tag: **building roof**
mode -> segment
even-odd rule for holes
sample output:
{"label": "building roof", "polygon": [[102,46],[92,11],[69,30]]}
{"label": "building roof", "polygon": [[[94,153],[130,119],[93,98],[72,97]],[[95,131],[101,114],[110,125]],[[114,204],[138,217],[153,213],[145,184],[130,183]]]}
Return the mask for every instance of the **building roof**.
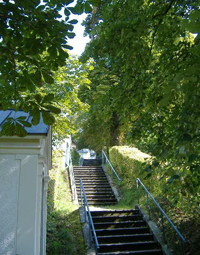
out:
{"label": "building roof", "polygon": [[[1,127],[6,121],[6,119],[11,117],[13,118],[17,118],[23,116],[25,116],[27,121],[30,123],[32,118],[29,113],[24,112],[20,110],[16,112],[13,110],[5,110],[7,111],[0,110],[0,129],[1,131]],[[32,126],[28,128],[29,127],[24,127],[24,128],[27,132],[27,134],[36,135],[43,134],[47,135],[48,134],[49,126],[45,124],[44,123],[42,117],[43,116],[41,116],[39,124],[35,126],[33,124]]]}
{"label": "building roof", "polygon": [[79,153],[89,153],[89,149],[85,148],[82,149],[77,151]]}

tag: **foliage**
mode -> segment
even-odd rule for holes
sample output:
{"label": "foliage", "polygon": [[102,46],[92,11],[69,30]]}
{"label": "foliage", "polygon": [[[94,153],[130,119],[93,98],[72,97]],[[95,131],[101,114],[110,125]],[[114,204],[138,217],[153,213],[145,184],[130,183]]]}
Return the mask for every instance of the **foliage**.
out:
{"label": "foliage", "polygon": [[[198,211],[191,207],[185,207],[183,195],[180,200],[181,194],[176,193],[178,186],[177,179],[170,186],[164,182],[159,181],[159,176],[151,176],[151,178],[147,178],[150,172],[149,166],[147,169],[143,162],[149,160],[153,160],[151,165],[155,164],[155,158],[151,158],[147,155],[139,151],[138,149],[125,146],[116,146],[110,149],[110,160],[121,179],[120,190],[121,200],[113,209],[119,208],[122,209],[126,208],[131,209],[138,203],[137,198],[136,178],[140,177],[140,178],[147,188],[167,214],[171,220],[182,234],[187,241],[186,248],[186,254],[198,254],[199,248],[199,244],[197,240],[199,239],[199,232],[195,229],[199,229],[199,222]],[[165,232],[167,241],[169,246],[174,252],[174,254],[180,254],[180,246],[177,235],[175,233],[168,222],[164,219]],[[149,200],[150,206],[150,217],[160,228],[162,228],[160,212],[150,198]],[[147,196],[141,186],[139,188],[139,195],[140,199],[139,202],[143,210],[145,210],[147,215],[149,215],[149,208],[147,205]],[[174,203],[174,199],[179,200],[180,204]]]}
{"label": "foliage", "polygon": [[71,200],[71,196],[67,173],[67,171],[61,168],[62,157],[62,152],[54,151],[53,154],[53,168],[50,172],[51,179],[49,185],[48,198],[47,203],[48,207],[47,214],[47,255],[81,254],[81,255],[85,254],[85,248],[83,239],[79,213],[78,209]]}
{"label": "foliage", "polygon": [[[101,151],[102,147],[109,146],[118,145],[122,136],[122,124],[120,127],[120,117],[121,109],[118,101],[122,99],[117,97],[123,93],[118,76],[114,74],[104,66],[99,66],[93,63],[93,68],[89,69],[88,77],[90,80],[90,86],[82,86],[79,91],[79,97],[82,101],[87,103],[90,107],[86,115],[83,116],[84,120],[81,126],[83,130],[83,138],[89,145],[89,146],[97,151]],[[126,126],[125,122],[123,126]]]}
{"label": "foliage", "polygon": [[143,177],[144,169],[144,164],[145,160],[150,159],[150,156],[138,150],[138,149],[125,146],[113,146],[109,151],[109,157],[111,161],[114,168],[116,168],[117,173],[125,180],[127,186],[130,184],[131,189],[136,183],[136,179],[142,177]]}
{"label": "foliage", "polygon": [[112,165],[121,179],[120,186],[122,200],[121,204],[125,205],[125,206],[129,205],[129,204],[133,206],[136,202],[133,198],[136,196],[134,195],[136,188],[136,179],[138,178],[145,179],[145,178],[148,174],[149,173],[145,171],[145,167],[144,162],[150,159],[150,155],[143,153],[136,148],[132,148],[127,146],[115,146],[109,149],[109,157]]}
{"label": "foliage", "polygon": [[79,14],[84,11],[89,11],[90,7],[89,3],[81,3],[80,1],[73,7],[68,6],[75,0],[53,0],[45,1],[35,0],[31,1],[21,0],[1,0],[0,5],[0,64],[1,68],[0,73],[0,109],[5,110],[9,109],[22,110],[26,112],[30,112],[31,120],[31,124],[21,119],[9,121],[2,128],[3,134],[23,136],[25,135],[23,128],[24,125],[37,125],[39,121],[41,112],[45,124],[50,125],[56,120],[53,114],[57,114],[61,112],[60,107],[58,107],[56,102],[58,99],[53,93],[49,94],[49,91],[45,91],[44,88],[53,86],[55,78],[54,72],[66,65],[66,60],[69,56],[68,51],[73,48],[68,44],[68,39],[72,39],[75,35],[73,32],[74,25],[78,21],[70,18],[71,13],[75,14]]}
{"label": "foliage", "polygon": [[[199,110],[200,86],[199,77],[200,60],[199,55],[200,51],[199,28],[199,1],[184,1],[180,0],[160,1],[135,1],[129,0],[125,1],[107,0],[94,6],[93,12],[89,14],[85,22],[86,32],[90,34],[92,40],[88,45],[82,57],[83,61],[91,56],[95,60],[94,69],[89,76],[91,80],[91,90],[89,94],[93,96],[86,99],[93,108],[87,115],[83,132],[88,142],[96,146],[101,136],[103,141],[99,146],[105,145],[110,146],[110,138],[113,133],[111,121],[113,112],[117,117],[117,128],[118,132],[116,145],[130,144],[137,147],[155,157],[154,164],[150,164],[149,176],[157,178],[164,190],[170,190],[173,195],[173,203],[181,205],[188,210],[192,207],[195,212],[199,208],[200,182],[200,133]],[[114,76],[117,83],[115,90],[112,81],[106,78],[108,83],[104,83],[103,76]],[[90,140],[90,134],[93,130],[93,134]],[[108,115],[108,121],[105,120]]]}
{"label": "foliage", "polygon": [[79,154],[75,149],[72,149],[71,151],[71,155],[73,166],[78,166],[79,164],[80,155]]}
{"label": "foliage", "polygon": [[[47,92],[54,95],[55,103],[55,107],[62,109],[61,114],[53,114],[55,118],[55,123],[53,126],[53,140],[55,144],[61,141],[65,138],[67,134],[74,134],[78,128],[75,123],[78,116],[83,114],[88,111],[88,107],[86,103],[81,102],[77,95],[82,86],[89,86],[90,82],[88,78],[88,68],[91,66],[89,61],[85,64],[81,64],[76,57],[70,56],[67,60],[65,66],[59,68],[53,75],[54,79],[54,83],[50,85],[47,84],[42,88],[44,93]],[[50,107],[53,109],[53,106]]]}

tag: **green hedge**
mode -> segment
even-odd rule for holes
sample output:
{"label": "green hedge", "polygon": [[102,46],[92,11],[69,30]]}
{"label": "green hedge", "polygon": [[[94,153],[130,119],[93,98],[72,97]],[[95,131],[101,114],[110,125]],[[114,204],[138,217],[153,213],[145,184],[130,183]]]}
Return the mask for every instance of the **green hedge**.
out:
{"label": "green hedge", "polygon": [[130,187],[136,182],[136,178],[141,178],[146,175],[146,173],[144,163],[147,159],[150,159],[150,155],[143,153],[137,149],[136,148],[132,148],[125,146],[114,146],[109,150],[109,154],[110,160],[113,166],[116,170],[122,180],[126,182]]}

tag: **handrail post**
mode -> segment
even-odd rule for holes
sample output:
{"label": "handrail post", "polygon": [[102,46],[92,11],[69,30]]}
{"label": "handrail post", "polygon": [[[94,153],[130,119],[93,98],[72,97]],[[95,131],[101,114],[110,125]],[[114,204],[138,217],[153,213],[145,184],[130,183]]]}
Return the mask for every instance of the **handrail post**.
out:
{"label": "handrail post", "polygon": [[139,204],[139,183],[138,179],[136,180],[137,186],[137,196],[138,206]]}
{"label": "handrail post", "polygon": [[83,206],[83,202],[82,191],[83,193],[81,185],[81,183],[80,185],[81,197],[81,206]]}
{"label": "handrail post", "polygon": [[147,194],[147,203],[149,214],[149,220],[150,218],[150,205],[148,193]]}
{"label": "handrail post", "polygon": [[161,211],[161,219],[162,229],[163,239],[164,243],[166,243],[165,234],[164,222],[163,218],[163,214]]}
{"label": "handrail post", "polygon": [[84,204],[85,218],[85,222],[87,222],[87,214],[85,202],[86,202],[85,199],[85,195],[84,197]]}

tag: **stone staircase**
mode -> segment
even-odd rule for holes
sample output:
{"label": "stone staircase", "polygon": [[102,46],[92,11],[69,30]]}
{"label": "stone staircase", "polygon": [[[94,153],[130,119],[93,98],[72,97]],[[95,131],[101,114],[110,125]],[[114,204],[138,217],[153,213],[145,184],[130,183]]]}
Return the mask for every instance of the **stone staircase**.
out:
{"label": "stone staircase", "polygon": [[[105,210],[107,209],[100,210],[93,208],[91,213],[99,245],[98,254],[105,255],[124,255],[128,254],[141,255],[164,255],[159,244],[155,239],[148,225],[139,209],[129,210]],[[92,162],[90,159],[84,162],[83,166],[75,166],[73,167],[79,204],[81,199],[80,190],[80,178],[82,180],[89,206],[95,206],[102,207],[116,204],[117,200],[102,168],[97,162]]]}
{"label": "stone staircase", "polygon": [[89,205],[96,206],[107,206],[116,204],[117,200],[110,185],[104,172],[101,166],[74,166],[73,168],[77,192],[79,203],[81,198],[80,191],[80,179],[82,179],[83,184],[86,194],[87,200]]}
{"label": "stone staircase", "polygon": [[163,253],[158,242],[155,239],[141,213],[138,209],[133,210],[113,210],[93,211],[91,212],[97,237],[99,243],[99,247],[98,254],[105,255],[124,255],[128,254],[143,255],[163,255]]}

